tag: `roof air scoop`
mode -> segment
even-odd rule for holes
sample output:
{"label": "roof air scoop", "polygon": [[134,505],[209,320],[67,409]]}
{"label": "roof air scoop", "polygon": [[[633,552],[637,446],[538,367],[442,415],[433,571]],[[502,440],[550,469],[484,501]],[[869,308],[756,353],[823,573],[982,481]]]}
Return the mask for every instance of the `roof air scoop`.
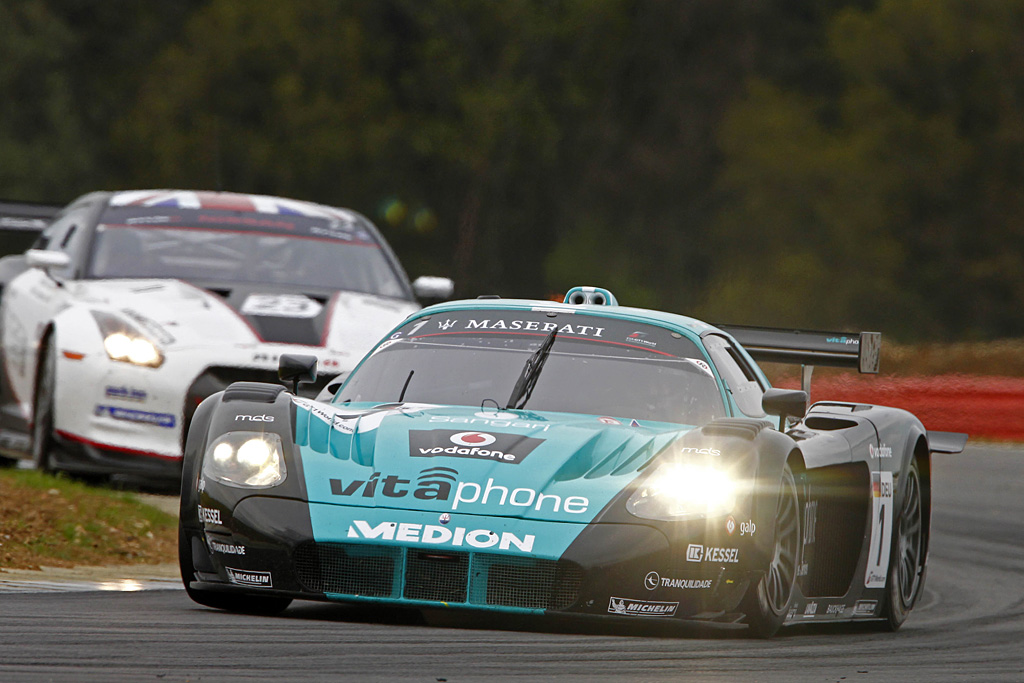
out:
{"label": "roof air scoop", "polygon": [[569,290],[564,300],[564,303],[576,305],[580,305],[587,304],[601,306],[617,306],[618,302],[614,295],[608,290],[603,288],[584,286],[577,286]]}

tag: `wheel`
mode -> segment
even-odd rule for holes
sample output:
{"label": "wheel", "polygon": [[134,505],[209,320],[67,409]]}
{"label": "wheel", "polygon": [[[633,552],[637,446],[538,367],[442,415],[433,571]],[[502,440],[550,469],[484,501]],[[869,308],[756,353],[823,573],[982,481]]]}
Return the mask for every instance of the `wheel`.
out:
{"label": "wheel", "polygon": [[37,470],[51,471],[50,454],[54,444],[53,436],[54,392],[56,369],[56,350],[51,336],[47,338],[42,348],[33,403],[32,452],[32,458]]}
{"label": "wheel", "polygon": [[189,598],[200,605],[237,613],[266,616],[272,616],[278,614],[288,607],[292,600],[288,598],[255,596],[247,594],[194,590],[189,584],[195,579],[191,550],[187,537],[183,529],[179,526],[179,565],[184,587]]}
{"label": "wheel", "polygon": [[782,625],[793,598],[797,572],[797,562],[800,540],[800,525],[799,504],[795,479],[789,462],[782,471],[774,530],[774,553],[766,573],[756,585],[751,586],[741,603],[741,609],[745,614],[749,626],[748,633],[752,637],[771,638]]}
{"label": "wheel", "polygon": [[882,614],[884,619],[883,629],[893,631],[898,630],[906,620],[923,589],[925,540],[924,519],[925,511],[924,494],[917,458],[911,460],[907,475],[901,508],[897,518],[898,530],[894,535],[887,578],[887,592]]}

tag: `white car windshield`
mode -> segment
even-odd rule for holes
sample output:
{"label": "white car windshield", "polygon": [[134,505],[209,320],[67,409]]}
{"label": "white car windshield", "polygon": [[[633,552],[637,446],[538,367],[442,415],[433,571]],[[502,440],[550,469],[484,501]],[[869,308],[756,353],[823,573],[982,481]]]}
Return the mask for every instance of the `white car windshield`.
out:
{"label": "white car windshield", "polygon": [[87,277],[97,279],[128,278],[175,278],[197,283],[271,283],[302,288],[355,291],[397,298],[409,298],[407,287],[393,267],[376,237],[357,222],[315,217],[153,207],[111,207],[100,220],[93,242]]}

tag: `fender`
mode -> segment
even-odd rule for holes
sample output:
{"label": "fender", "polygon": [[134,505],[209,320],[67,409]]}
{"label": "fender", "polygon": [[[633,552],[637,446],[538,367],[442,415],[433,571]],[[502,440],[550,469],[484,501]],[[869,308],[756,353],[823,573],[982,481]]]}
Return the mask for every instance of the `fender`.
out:
{"label": "fender", "polygon": [[[241,500],[253,494],[305,499],[305,484],[297,449],[294,445],[294,406],[290,394],[280,385],[249,382],[237,382],[207,398],[196,409],[186,440],[182,477],[181,519],[183,525],[193,529],[201,528],[197,510],[199,504],[215,506],[229,514]],[[272,489],[251,489],[220,484],[214,481],[202,481],[202,463],[212,438],[233,431],[255,431],[276,433],[281,440],[287,475],[284,482]],[[253,417],[263,418],[252,422]]]}
{"label": "fender", "polygon": [[899,473],[899,482],[896,492],[897,496],[894,502],[896,510],[902,510],[907,488],[908,473],[912,459],[917,458],[919,465],[921,482],[923,538],[922,551],[922,582],[927,568],[930,540],[931,512],[930,486],[931,472],[931,453],[928,447],[926,432],[923,426],[919,423],[911,425]]}
{"label": "fender", "polygon": [[774,537],[775,519],[778,508],[780,493],[779,484],[785,464],[795,455],[798,461],[798,467],[793,470],[800,493],[800,474],[804,464],[802,455],[795,441],[785,434],[774,430],[764,430],[755,443],[758,455],[756,461],[757,465],[752,502],[752,516],[757,526],[767,532],[756,535],[754,542],[754,548],[763,567],[771,559],[774,552]]}
{"label": "fender", "polygon": [[[778,485],[785,464],[792,454],[800,452],[796,443],[791,437],[776,430],[769,421],[741,418],[727,418],[713,421],[699,430],[686,434],[680,443],[695,448],[704,448],[720,452],[720,465],[729,469],[737,480],[750,482],[750,498],[739,497],[734,515],[750,519],[762,530],[773,530],[779,497]],[[751,568],[764,567],[774,551],[774,535],[766,531],[753,537],[749,559],[744,565]]]}

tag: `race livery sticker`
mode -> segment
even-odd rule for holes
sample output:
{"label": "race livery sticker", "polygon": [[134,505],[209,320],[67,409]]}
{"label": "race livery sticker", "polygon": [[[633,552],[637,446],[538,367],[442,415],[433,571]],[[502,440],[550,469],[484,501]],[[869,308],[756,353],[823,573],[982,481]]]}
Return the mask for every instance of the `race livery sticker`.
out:
{"label": "race livery sticker", "polygon": [[618,597],[611,597],[609,602],[608,613],[623,616],[668,617],[674,616],[679,606],[679,602],[644,601]]}
{"label": "race livery sticker", "polygon": [[204,523],[223,525],[220,509],[209,508],[199,505],[198,508],[198,512],[199,520]]}
{"label": "race livery sticker", "polygon": [[689,544],[687,548],[687,561],[694,562],[729,563],[738,563],[738,548],[722,548],[707,546],[708,547],[698,544]]}
{"label": "race livery sticker", "polygon": [[737,525],[735,518],[731,515],[726,520],[725,527],[729,536],[733,535],[737,528],[739,528],[741,537],[749,537],[754,535],[756,531],[756,525],[752,520],[742,521]]}
{"label": "race livery sticker", "polygon": [[704,361],[697,359],[689,359],[689,361],[707,375],[712,378],[714,378],[714,374],[709,364]]}
{"label": "race livery sticker", "polygon": [[714,456],[716,457],[721,455],[721,450],[709,448],[681,447],[679,452],[682,454],[698,454]]}
{"label": "race livery sticker", "polygon": [[321,312],[323,305],[317,301],[301,294],[262,294],[254,293],[247,297],[240,308],[240,312],[244,315],[295,318],[314,318]]}
{"label": "race livery sticker", "polygon": [[871,600],[861,600],[856,602],[853,611],[853,616],[873,616],[877,605],[877,601]]}
{"label": "race livery sticker", "polygon": [[555,331],[560,335],[602,338],[606,327],[568,323],[557,323],[549,321],[535,320],[508,320],[500,318],[470,319],[450,319],[438,320],[435,330],[440,331],[458,331],[462,332],[481,331],[516,331],[540,333],[549,333]]}
{"label": "race livery sticker", "polygon": [[891,472],[872,472],[872,512],[871,535],[865,581],[865,588],[881,588],[885,586],[889,561],[893,516],[893,478]]}
{"label": "race livery sticker", "polygon": [[892,448],[883,442],[876,448],[873,444],[869,444],[869,457],[872,459],[888,459],[892,458]]}
{"label": "race livery sticker", "polygon": [[147,424],[165,428],[174,428],[176,423],[176,419],[174,415],[170,414],[158,413],[129,409],[116,406],[97,405],[94,412],[98,416],[108,416],[114,419]]}
{"label": "race livery sticker", "polygon": [[520,464],[543,440],[520,435],[485,432],[444,430],[409,430],[410,456],[415,457],[455,457],[511,464]]}
{"label": "race livery sticker", "polygon": [[211,550],[220,554],[237,555],[246,555],[246,550],[245,546],[233,544],[223,543],[212,539],[208,539]]}
{"label": "race livery sticker", "polygon": [[239,414],[235,416],[235,421],[250,422],[275,422],[275,417],[270,415],[260,414],[250,415],[252,414]]}
{"label": "race livery sticker", "polygon": [[647,346],[652,348],[657,347],[657,342],[648,339],[648,333],[641,331],[636,331],[626,336],[626,341],[630,344]]}
{"label": "race livery sticker", "polygon": [[113,386],[107,385],[105,389],[104,393],[107,398],[111,398],[137,402],[145,402],[148,396],[145,390],[140,389],[123,385],[117,386]]}
{"label": "race livery sticker", "polygon": [[495,483],[495,478],[488,478],[485,484],[462,480],[457,470],[445,467],[433,467],[422,470],[414,482],[411,477],[404,478],[397,474],[374,472],[367,478],[357,479],[329,478],[331,495],[351,499],[393,499],[411,496],[415,499],[447,503],[451,510],[476,511],[482,507],[504,507],[531,509],[541,512],[563,512],[571,514],[585,514],[590,506],[586,496],[562,496],[543,492],[527,487],[512,487]]}
{"label": "race livery sticker", "polygon": [[514,413],[491,413],[477,412],[474,417],[439,415],[432,415],[428,417],[430,424],[441,424],[464,425],[469,428],[476,424],[491,428],[516,428],[540,431],[547,431],[551,426],[543,422],[535,422],[521,419]]}
{"label": "race livery sticker", "polygon": [[248,586],[267,587],[272,587],[272,580],[271,573],[263,571],[240,570],[229,567],[225,567],[228,578],[231,583]]}
{"label": "race livery sticker", "polygon": [[685,590],[697,590],[710,588],[712,584],[713,579],[685,579],[664,577],[660,576],[658,572],[652,571],[645,576],[644,585],[649,590],[654,590],[658,588],[667,588]]}
{"label": "race livery sticker", "polygon": [[506,531],[500,532],[484,528],[471,529],[463,526],[454,527],[402,522],[384,521],[374,525],[364,520],[354,520],[348,528],[347,537],[353,539],[381,540],[449,547],[468,547],[478,549],[496,548],[505,551],[519,551],[529,554],[533,549],[536,536],[532,534],[518,534]]}

